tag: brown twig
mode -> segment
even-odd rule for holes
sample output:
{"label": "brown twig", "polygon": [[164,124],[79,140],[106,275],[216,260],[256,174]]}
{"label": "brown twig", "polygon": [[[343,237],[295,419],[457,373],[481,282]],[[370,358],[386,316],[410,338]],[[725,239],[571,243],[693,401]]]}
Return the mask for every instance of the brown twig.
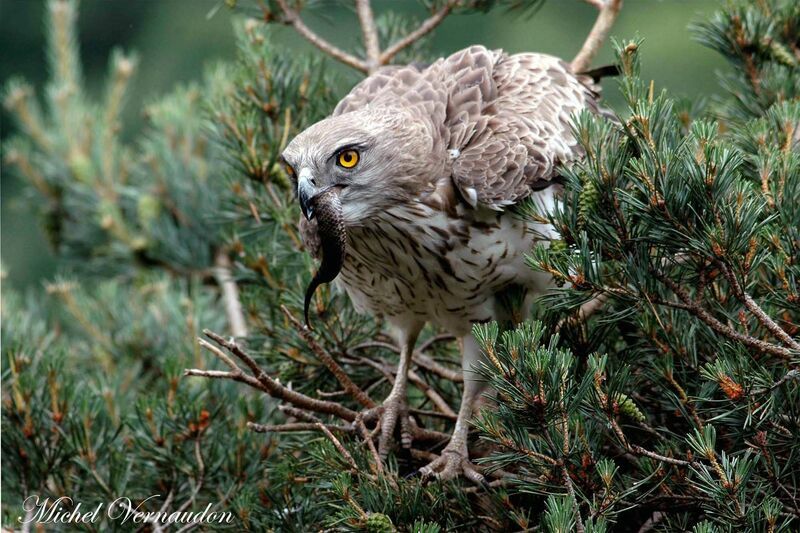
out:
{"label": "brown twig", "polygon": [[[444,334],[433,337],[422,344],[414,353],[411,360],[420,367],[443,378],[458,383],[463,382],[463,375],[462,371],[448,368],[442,365],[429,356],[423,353],[428,348],[434,343],[451,340],[456,337],[448,334]],[[389,350],[395,353],[399,353],[399,348],[391,343],[376,341],[370,341],[348,348],[349,353],[370,348],[381,348]]]}
{"label": "brown twig", "polygon": [[359,469],[357,464],[352,456],[341,443],[325,425],[321,423],[317,423],[316,425],[318,429],[324,433],[343,457],[344,457],[353,470],[357,472]]}
{"label": "brown twig", "polygon": [[703,421],[697,413],[696,408],[686,393],[684,388],[675,379],[671,369],[663,374],[668,383],[675,389],[682,404],[686,407],[698,428],[703,429],[705,425]]}
{"label": "brown twig", "polygon": [[753,337],[739,333],[729,326],[722,323],[694,301],[684,289],[679,286],[672,280],[663,274],[655,272],[655,276],[672,290],[683,303],[683,308],[704,322],[715,331],[731,339],[742,343],[751,347],[787,360],[791,358],[793,354],[789,349],[769,343]]}
{"label": "brown twig", "polygon": [[[414,371],[410,370],[408,374],[409,380],[423,392],[446,417],[451,418],[457,418],[456,414],[441,396],[440,394],[431,387]],[[379,370],[390,383],[394,383],[395,376],[391,367],[388,363],[382,360],[375,361],[361,356],[358,361]]]}
{"label": "brown twig", "polygon": [[426,355],[420,350],[413,352],[412,361],[420,367],[442,378],[458,383],[463,383],[463,373],[460,369],[456,370],[445,367],[434,360],[429,356]]}
{"label": "brown twig", "polygon": [[420,352],[424,352],[430,348],[434,344],[442,342],[447,342],[457,339],[454,335],[447,333],[435,335],[427,339],[421,343],[417,350]]}
{"label": "brown twig", "polygon": [[[307,411],[335,416],[347,422],[353,423],[359,415],[359,413],[334,402],[317,399],[292,390],[284,386],[264,372],[251,356],[232,340],[228,340],[215,333],[204,329],[204,334],[243,362],[253,375],[248,374],[220,349],[206,342],[200,344],[225,362],[227,366],[232,367],[232,371],[223,371],[192,369],[185,370],[184,374],[188,376],[199,376],[208,378],[227,379],[242,382],[275,398],[286,402],[292,406],[283,406],[283,410],[289,414],[296,415],[304,412],[292,407]],[[412,433],[415,440],[437,443],[449,440],[449,435],[441,432],[412,426]],[[319,424],[310,414],[303,414],[303,418]]]}
{"label": "brown twig", "polygon": [[622,429],[612,415],[608,415],[608,420],[612,428],[626,451],[636,456],[644,456],[669,464],[680,466],[691,466],[698,467],[699,463],[692,461],[688,461],[665,456],[639,446],[630,444]]}
{"label": "brown twig", "polygon": [[205,335],[243,361],[253,374],[258,383],[260,389],[274,397],[288,402],[296,406],[316,412],[334,415],[351,422],[355,419],[357,413],[337,403],[333,402],[315,399],[298,392],[288,389],[266,374],[254,360],[237,344],[231,340],[227,340],[210,330],[204,330]]}
{"label": "brown twig", "polygon": [[409,380],[418,388],[423,391],[444,416],[452,420],[456,420],[457,416],[455,412],[441,396],[438,392],[425,382],[417,373],[410,369],[408,376]]}
{"label": "brown twig", "polygon": [[800,350],[800,344],[785,332],[778,324],[773,321],[742,287],[732,272],[725,263],[719,260],[718,264],[731,286],[735,295],[756,318],[760,323],[785,345],[795,350]]}
{"label": "brown twig", "polygon": [[[251,430],[258,433],[279,433],[292,432],[315,431],[319,430],[320,422],[299,422],[274,425],[265,425],[252,422],[247,422],[247,427]],[[324,426],[331,431],[338,431],[344,433],[353,433],[353,428],[346,426],[328,424]]]}
{"label": "brown twig", "polygon": [[414,30],[388,47],[380,56],[380,64],[383,65],[387,64],[400,52],[429,33],[439,25],[450,13],[453,8],[459,3],[458,0],[449,0],[444,6],[424,21]]}
{"label": "brown twig", "polygon": [[301,337],[308,345],[317,358],[333,373],[336,378],[346,391],[362,405],[367,408],[375,407],[376,403],[359,387],[353,382],[338,363],[333,358],[312,336],[310,330],[299,321],[286,307],[282,305],[281,309]]}
{"label": "brown twig", "polygon": [[380,65],[380,58],[381,54],[378,35],[370,0],[355,0],[356,10],[362,31],[366,57],[367,72],[371,74],[377,70]]}
{"label": "brown twig", "polygon": [[215,261],[215,266],[213,270],[213,275],[217,284],[220,288],[230,331],[234,337],[246,337],[248,334],[246,323],[239,295],[238,287],[231,273],[231,263],[226,251],[220,250],[216,256]]}
{"label": "brown twig", "polygon": [[605,40],[619,13],[622,7],[623,0],[586,0],[599,9],[599,14],[591,30],[583,44],[580,50],[571,63],[572,72],[579,73],[587,70]]}
{"label": "brown twig", "polygon": [[298,13],[289,6],[286,0],[277,0],[278,5],[283,13],[285,21],[290,25],[303,37],[323,52],[343,63],[365,73],[369,72],[368,64],[360,59],[342,50],[321,37],[305,25]]}
{"label": "brown twig", "polygon": [[360,435],[366,444],[371,454],[373,460],[372,463],[375,473],[379,475],[383,474],[383,463],[375,446],[372,436],[364,423],[362,415],[356,418],[353,424]]}

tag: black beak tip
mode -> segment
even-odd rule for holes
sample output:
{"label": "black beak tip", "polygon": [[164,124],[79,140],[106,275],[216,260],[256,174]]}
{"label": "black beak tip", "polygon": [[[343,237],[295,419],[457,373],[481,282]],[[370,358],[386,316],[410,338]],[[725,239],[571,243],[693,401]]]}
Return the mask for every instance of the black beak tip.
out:
{"label": "black beak tip", "polygon": [[314,217],[314,210],[312,206],[305,202],[301,202],[301,210],[303,214],[308,221],[311,221]]}
{"label": "black beak tip", "polygon": [[297,195],[301,210],[306,219],[310,221],[314,218],[314,201],[316,194],[316,190],[311,190],[307,187],[302,185],[298,187]]}

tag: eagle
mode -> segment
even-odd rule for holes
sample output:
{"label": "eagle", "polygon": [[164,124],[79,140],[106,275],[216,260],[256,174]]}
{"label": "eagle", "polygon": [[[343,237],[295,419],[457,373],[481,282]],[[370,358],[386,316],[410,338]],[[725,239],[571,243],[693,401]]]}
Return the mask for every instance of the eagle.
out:
{"label": "eagle", "polygon": [[559,197],[559,168],[583,156],[570,124],[574,115],[585,109],[599,114],[599,88],[590,76],[575,74],[561,58],[539,53],[510,53],[475,45],[427,65],[385,66],[360,82],[338,103],[331,115],[300,132],[281,153],[296,190],[301,210],[300,231],[306,247],[322,262],[306,293],[306,323],[310,298],[321,283],[333,282],[349,296],[356,310],[385,318],[396,333],[400,353],[396,380],[381,408],[379,450],[383,458],[391,448],[397,424],[403,447],[412,444],[407,399],[407,375],[415,344],[422,329],[428,322],[459,338],[464,378],[463,394],[453,435],[439,457],[421,470],[422,476],[449,479],[462,475],[479,477],[469,460],[467,437],[475,402],[486,386],[472,371],[483,355],[471,332],[474,324],[512,319],[501,295],[515,288],[532,297],[552,287],[552,278],[525,265],[525,255],[538,243],[557,236],[553,227],[523,219],[511,208],[523,201],[533,202],[540,210],[552,209]]}

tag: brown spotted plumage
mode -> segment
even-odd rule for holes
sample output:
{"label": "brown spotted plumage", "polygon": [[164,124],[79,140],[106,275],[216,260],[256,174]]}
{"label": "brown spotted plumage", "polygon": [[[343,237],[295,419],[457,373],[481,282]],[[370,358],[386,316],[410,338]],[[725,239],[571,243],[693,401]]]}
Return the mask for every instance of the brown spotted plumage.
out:
{"label": "brown spotted plumage", "polygon": [[[516,285],[534,295],[550,286],[550,278],[525,266],[524,256],[538,240],[552,235],[551,227],[525,222],[506,209],[528,197],[546,210],[554,205],[556,194],[553,180],[560,166],[582,156],[570,128],[572,116],[585,108],[598,113],[598,91],[589,78],[572,74],[567,64],[555,57],[530,53],[511,55],[474,46],[422,68],[412,66],[384,68],[362,81],[337,106],[332,116],[308,128],[291,142],[284,152],[285,161],[293,168],[304,213],[316,196],[335,189],[346,230],[347,253],[336,284],[347,292],[358,310],[385,317],[397,330],[402,351],[395,387],[384,405],[380,449],[386,453],[396,421],[406,430],[405,380],[410,354],[419,331],[428,321],[462,338],[465,371],[478,360],[480,352],[470,334],[473,323],[505,319],[497,295]],[[464,396],[453,438],[443,453],[424,473],[448,477],[470,469],[466,456],[466,430],[472,402],[481,391],[478,382],[466,378]],[[301,219],[301,233],[313,253],[321,251],[316,219]],[[348,169],[338,157],[350,149],[358,152],[358,164]]]}

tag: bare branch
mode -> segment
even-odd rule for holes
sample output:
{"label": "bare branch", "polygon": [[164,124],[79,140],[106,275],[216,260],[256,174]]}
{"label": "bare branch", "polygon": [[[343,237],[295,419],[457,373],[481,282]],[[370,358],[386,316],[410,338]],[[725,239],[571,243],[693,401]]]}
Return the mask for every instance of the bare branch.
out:
{"label": "bare branch", "polygon": [[369,408],[375,407],[376,403],[360,388],[353,382],[340,366],[333,358],[312,336],[309,329],[293,316],[293,314],[282,304],[281,309],[301,337],[308,345],[319,360],[332,372],[343,388],[363,406]]}
{"label": "bare branch", "polygon": [[[445,379],[459,383],[463,382],[463,375],[462,371],[448,368],[442,365],[429,356],[423,353],[427,349],[434,344],[439,342],[443,342],[455,339],[455,337],[449,334],[442,334],[431,338],[424,342],[414,353],[412,357],[413,362],[422,368]],[[399,354],[399,348],[396,346],[387,342],[374,341],[370,341],[348,348],[348,351],[353,352],[370,348],[383,348]]]}
{"label": "bare branch", "polygon": [[735,295],[756,318],[761,324],[765,327],[777,338],[787,346],[796,350],[800,350],[800,344],[785,332],[778,324],[773,321],[742,287],[731,270],[725,263],[719,261],[718,263],[721,269],[731,286]]}
{"label": "bare branch", "polygon": [[354,471],[358,471],[359,469],[357,464],[352,456],[341,443],[325,425],[318,422],[316,425],[318,429],[322,431],[334,445],[339,452],[343,456]]}
{"label": "bare branch", "polygon": [[184,369],[184,376],[191,376],[204,377],[212,379],[227,379],[236,380],[237,374],[232,372],[224,371],[211,370],[191,369]]}
{"label": "bare branch", "polygon": [[[204,334],[220,346],[227,350],[243,362],[254,375],[250,375],[241,370],[228,372],[222,371],[191,369],[184,370],[186,376],[197,376],[215,379],[229,379],[244,383],[269,395],[303,410],[323,414],[333,415],[347,422],[354,423],[361,414],[335,402],[313,398],[299,392],[289,389],[265,373],[254,359],[236,343],[208,330],[203,330]],[[411,431],[415,440],[437,443],[444,442],[450,438],[448,434],[414,426]],[[289,415],[296,416],[303,412],[288,406],[280,406]],[[315,424],[319,423],[311,414],[303,414],[300,418],[305,418]]]}
{"label": "bare branch", "polygon": [[266,374],[254,360],[237,344],[231,340],[227,340],[213,332],[204,329],[204,334],[229,351],[245,363],[248,368],[252,371],[261,389],[277,399],[283,400],[302,408],[321,413],[331,414],[350,422],[354,420],[357,413],[337,403],[333,402],[315,399],[287,388]]}
{"label": "bare branch", "polygon": [[444,333],[433,336],[425,340],[418,348],[418,352],[424,352],[428,350],[432,345],[442,342],[447,342],[457,339],[454,335],[448,333]]}
{"label": "bare branch", "polygon": [[286,0],[276,0],[279,6],[287,23],[291,25],[299,34],[323,52],[343,63],[362,72],[367,73],[369,70],[367,64],[360,59],[342,50],[318,35],[304,24],[298,13],[289,6]]}
{"label": "bare branch", "polygon": [[[436,390],[431,387],[413,370],[409,370],[408,378],[410,382],[422,391],[441,412],[445,416],[450,419],[456,418],[456,414]],[[372,367],[380,371],[390,383],[394,383],[395,377],[394,370],[391,365],[381,359],[374,361],[365,357],[361,357],[357,360],[364,364]]]}
{"label": "bare branch", "polygon": [[665,456],[649,450],[637,445],[631,445],[618,423],[613,416],[609,415],[607,419],[622,445],[628,452],[636,456],[645,456],[652,459],[677,466],[689,466],[698,467],[699,463],[692,461],[688,461],[671,457]]}
{"label": "bare branch", "polygon": [[572,72],[579,73],[587,70],[605,40],[619,13],[622,7],[623,0],[586,0],[591,4],[599,8],[599,13],[597,18],[581,49],[571,63]]}
{"label": "bare branch", "polygon": [[730,339],[740,342],[751,347],[779,357],[786,360],[790,359],[793,355],[791,350],[761,340],[738,332],[718,320],[692,300],[688,293],[669,278],[661,273],[655,272],[655,276],[669,287],[683,303],[686,307],[686,310],[697,317],[718,333],[724,335]]}
{"label": "bare branch", "polygon": [[[276,433],[289,432],[318,431],[321,423],[313,422],[288,423],[276,425],[265,425],[251,422],[247,422],[247,427],[253,431],[259,433]],[[331,431],[337,431],[345,433],[351,433],[354,431],[352,427],[337,425],[329,425],[324,426]]]}
{"label": "bare branch", "polygon": [[369,75],[374,73],[380,65],[380,48],[378,34],[370,0],[356,0],[356,9],[362,31],[366,55],[366,63]]}
{"label": "bare branch", "polygon": [[584,322],[603,306],[607,301],[609,297],[607,293],[600,293],[588,301],[581,305],[577,312],[576,316],[566,317],[560,320],[555,327],[555,331],[558,332],[568,323],[577,324]]}
{"label": "bare branch", "polygon": [[440,411],[450,419],[454,420],[458,417],[455,412],[441,396],[438,392],[428,385],[417,373],[412,370],[410,370],[408,374],[409,380],[418,388],[423,391],[426,395]]}
{"label": "bare branch", "polygon": [[381,460],[370,433],[364,424],[363,417],[359,416],[353,423],[359,434],[365,442],[371,454],[373,461],[371,463],[375,474],[382,475],[384,471],[382,460]]}
{"label": "bare branch", "polygon": [[213,270],[213,275],[221,291],[230,332],[234,337],[246,337],[248,334],[237,285],[231,274],[231,263],[226,252],[221,250],[217,255],[215,259],[215,266]]}
{"label": "bare branch", "polygon": [[413,362],[422,368],[445,379],[458,383],[463,382],[463,373],[460,369],[456,370],[448,368],[440,364],[428,356],[422,353],[417,351],[412,357]]}
{"label": "bare branch", "polygon": [[417,28],[387,48],[380,56],[380,65],[386,65],[400,52],[429,33],[439,25],[450,13],[453,8],[458,4],[458,0],[449,0],[442,8],[420,24]]}
{"label": "bare branch", "polygon": [[241,370],[238,366],[225,352],[221,350],[217,347],[208,342],[205,339],[199,338],[197,340],[199,345],[203,348],[207,349],[210,351],[228,366],[232,371],[237,372],[241,372]]}

